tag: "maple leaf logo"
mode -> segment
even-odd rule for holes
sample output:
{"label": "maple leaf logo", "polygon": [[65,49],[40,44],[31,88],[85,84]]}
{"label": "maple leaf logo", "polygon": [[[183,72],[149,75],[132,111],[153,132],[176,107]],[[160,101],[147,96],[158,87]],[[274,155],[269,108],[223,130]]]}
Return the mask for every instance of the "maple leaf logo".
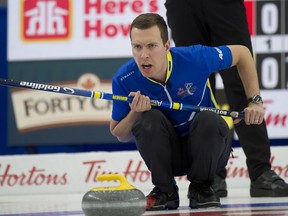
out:
{"label": "maple leaf logo", "polygon": [[82,89],[90,90],[94,90],[99,89],[100,85],[100,80],[98,76],[92,73],[86,73],[82,75],[81,75],[78,80],[77,82],[77,86]]}
{"label": "maple leaf logo", "polygon": [[82,88],[86,89],[91,90],[95,88],[96,82],[93,82],[89,77],[84,84],[83,82],[82,85],[81,83]]}

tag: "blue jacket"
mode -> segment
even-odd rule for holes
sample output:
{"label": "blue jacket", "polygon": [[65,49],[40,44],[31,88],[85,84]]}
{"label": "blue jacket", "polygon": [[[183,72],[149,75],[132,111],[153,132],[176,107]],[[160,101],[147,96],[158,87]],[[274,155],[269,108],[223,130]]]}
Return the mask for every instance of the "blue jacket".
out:
{"label": "blue jacket", "polygon": [[[172,47],[167,55],[168,61],[167,80],[165,85],[158,83],[143,76],[133,58],[120,67],[113,77],[112,84],[113,94],[127,96],[131,91],[135,92],[139,90],[142,94],[159,101],[177,102],[191,105],[211,107],[217,106],[209,85],[208,79],[211,73],[231,67],[232,61],[232,55],[230,49],[226,46],[210,47],[199,45],[184,47]],[[188,134],[189,125],[197,113],[190,111],[185,111],[173,110],[168,108],[158,107],[154,107],[152,108],[160,109],[171,122],[180,136],[184,136]],[[121,101],[113,101],[112,119],[116,121],[120,121],[129,113],[130,109],[129,104]]]}

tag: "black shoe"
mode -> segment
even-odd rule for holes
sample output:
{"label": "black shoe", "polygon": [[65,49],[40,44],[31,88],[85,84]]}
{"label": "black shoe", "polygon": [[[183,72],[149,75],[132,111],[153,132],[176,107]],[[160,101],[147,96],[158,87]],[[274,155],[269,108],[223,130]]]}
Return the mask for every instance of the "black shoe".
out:
{"label": "black shoe", "polygon": [[150,211],[161,210],[170,209],[168,210],[177,209],[179,206],[179,196],[178,192],[179,190],[177,186],[174,186],[174,191],[169,193],[165,192],[162,192],[158,187],[154,187],[154,188],[146,197],[146,210]]}
{"label": "black shoe", "polygon": [[284,197],[288,196],[288,184],[273,171],[271,170],[270,170],[265,172],[256,179],[255,181],[251,182],[250,191],[250,196],[253,197]]}
{"label": "black shoe", "polygon": [[200,208],[213,208],[220,207],[220,199],[219,197],[213,189],[211,185],[212,184],[197,182],[191,182],[189,186],[188,197],[190,201],[189,205],[191,209]]}
{"label": "black shoe", "polygon": [[221,178],[220,176],[216,175],[214,179],[214,183],[213,183],[212,187],[216,193],[217,193],[220,198],[227,197],[228,192],[227,189],[227,185],[225,179]]}

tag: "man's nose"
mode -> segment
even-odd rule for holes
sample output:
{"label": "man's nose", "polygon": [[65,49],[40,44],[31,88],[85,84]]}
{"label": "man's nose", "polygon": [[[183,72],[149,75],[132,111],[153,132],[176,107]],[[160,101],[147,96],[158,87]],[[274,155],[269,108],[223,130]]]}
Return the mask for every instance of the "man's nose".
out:
{"label": "man's nose", "polygon": [[149,56],[149,50],[147,48],[143,48],[141,55],[141,58],[148,58]]}

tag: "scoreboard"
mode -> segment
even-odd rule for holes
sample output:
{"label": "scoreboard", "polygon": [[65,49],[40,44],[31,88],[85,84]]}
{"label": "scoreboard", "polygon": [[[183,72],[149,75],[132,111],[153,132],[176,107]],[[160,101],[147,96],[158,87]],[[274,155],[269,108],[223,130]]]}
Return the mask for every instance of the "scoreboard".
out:
{"label": "scoreboard", "polygon": [[261,1],[255,0],[246,0],[245,4],[247,11],[247,15],[254,53],[259,79],[261,89],[265,90],[288,89],[288,13],[288,0],[271,0],[273,1],[265,0]]}
{"label": "scoreboard", "polygon": [[[288,26],[288,0],[245,0],[244,2],[246,9],[247,20],[251,37],[254,58],[258,74],[260,88],[262,97],[264,102],[265,114],[265,118],[269,139],[288,139],[288,112],[286,108],[288,105]],[[216,79],[217,101],[222,109],[229,109],[224,91],[223,81],[218,73]],[[234,127],[233,120],[229,118],[225,118],[231,130]],[[238,138],[235,132],[233,138],[238,139]]]}

